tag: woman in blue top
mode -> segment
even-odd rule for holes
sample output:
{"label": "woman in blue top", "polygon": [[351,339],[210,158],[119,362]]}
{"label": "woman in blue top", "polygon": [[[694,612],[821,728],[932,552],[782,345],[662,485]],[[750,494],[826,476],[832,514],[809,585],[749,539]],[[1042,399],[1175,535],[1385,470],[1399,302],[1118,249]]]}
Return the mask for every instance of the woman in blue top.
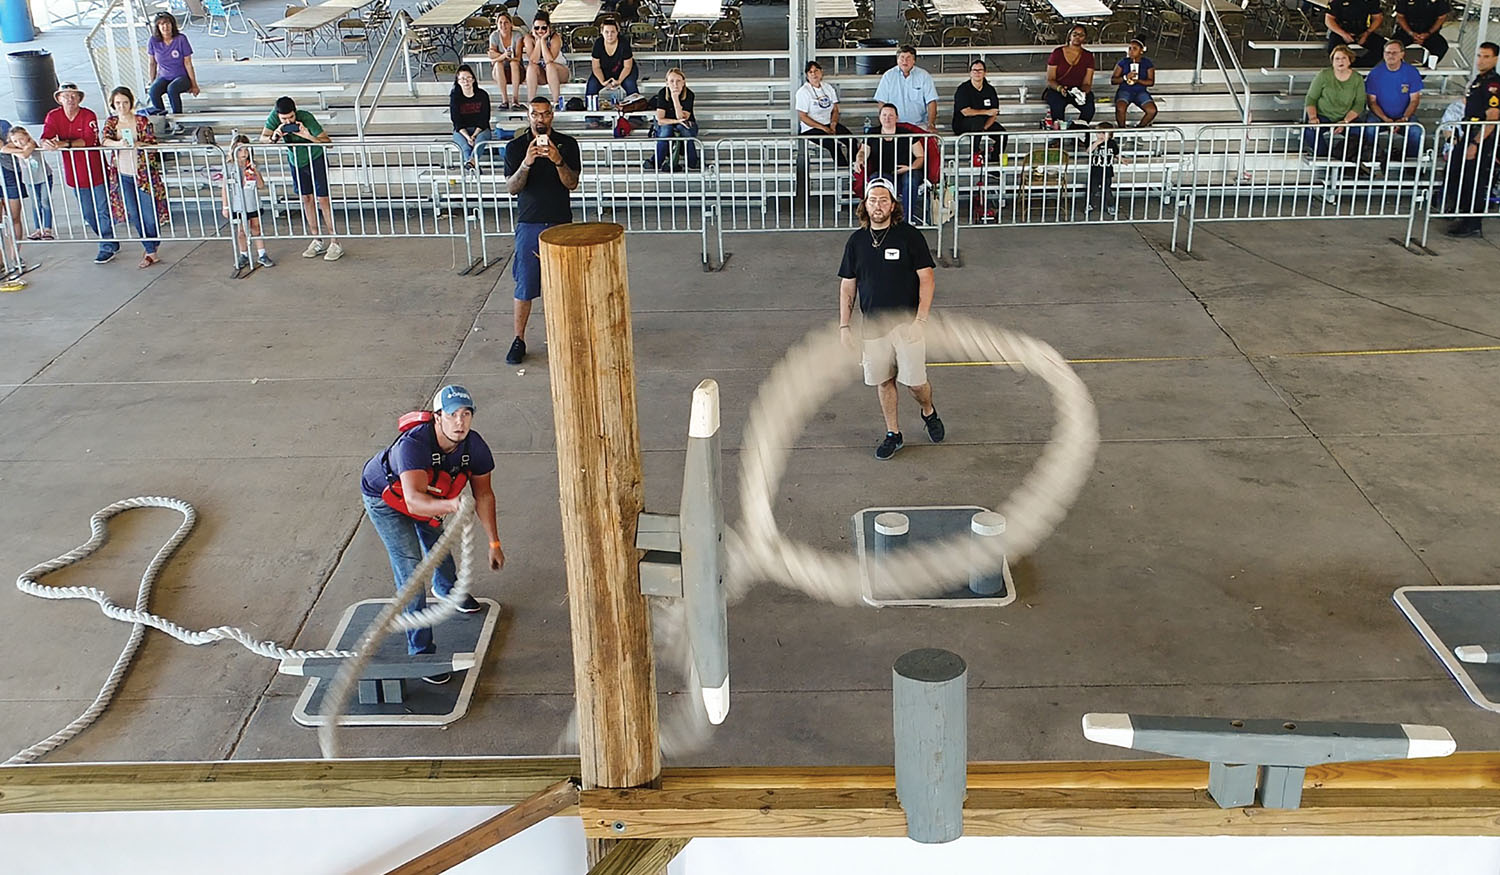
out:
{"label": "woman in blue top", "polygon": [[183,110],[181,95],[185,91],[197,96],[200,92],[191,58],[192,49],[186,36],[179,31],[177,21],[170,12],[161,12],[154,18],[152,35],[148,43],[149,63],[148,76],[151,80],[149,95],[153,114],[165,113],[162,101],[164,94],[169,98],[172,114],[181,114]]}
{"label": "woman in blue top", "polygon": [[1144,127],[1151,125],[1157,114],[1157,105],[1147,89],[1155,85],[1155,64],[1144,55],[1145,43],[1139,38],[1132,38],[1129,43],[1127,57],[1118,62],[1112,74],[1111,83],[1119,86],[1115,99],[1116,127],[1125,128],[1128,108],[1131,104],[1141,107],[1144,114],[1139,126]]}

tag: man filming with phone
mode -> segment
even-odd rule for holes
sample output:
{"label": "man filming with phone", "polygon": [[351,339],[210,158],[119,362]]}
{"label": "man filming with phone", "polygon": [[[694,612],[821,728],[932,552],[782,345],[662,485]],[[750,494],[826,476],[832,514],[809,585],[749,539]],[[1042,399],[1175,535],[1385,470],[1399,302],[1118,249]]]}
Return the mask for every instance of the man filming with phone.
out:
{"label": "man filming with phone", "polygon": [[[313,238],[302,255],[311,259],[322,253],[325,261],[336,261],[345,254],[342,246],[333,238],[334,224],[329,195],[328,174],[324,149],[319,144],[331,143],[331,139],[311,113],[298,109],[292,97],[284,96],[277,100],[273,112],[267,119],[260,138],[261,142],[282,143],[287,145],[296,190],[301,199],[304,223]],[[330,232],[329,244],[326,248],[320,237],[320,213]]]}

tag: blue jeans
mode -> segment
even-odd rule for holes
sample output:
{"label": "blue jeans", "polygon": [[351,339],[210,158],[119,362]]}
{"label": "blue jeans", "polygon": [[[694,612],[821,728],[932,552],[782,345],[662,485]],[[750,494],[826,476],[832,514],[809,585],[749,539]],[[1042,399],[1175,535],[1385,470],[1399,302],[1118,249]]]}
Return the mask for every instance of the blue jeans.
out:
{"label": "blue jeans", "polygon": [[[620,87],[625,95],[637,94],[639,90],[638,79],[638,71],[633,68],[630,74],[620,81]],[[591,73],[586,84],[586,95],[598,94],[603,88],[603,83]]]}
{"label": "blue jeans", "polygon": [[52,190],[51,180],[44,182],[29,183],[28,187],[32,202],[32,210],[31,214],[36,230],[54,230],[54,217],[50,201]]}
{"label": "blue jeans", "polygon": [[164,94],[169,98],[171,109],[174,114],[179,114],[183,112],[181,95],[190,89],[191,83],[190,78],[184,75],[173,79],[162,77],[157,78],[149,85],[150,104],[157,114],[164,112],[162,101]]}
{"label": "blue jeans", "polygon": [[452,140],[460,149],[463,161],[467,162],[473,157],[476,151],[483,151],[480,147],[484,143],[492,139],[492,132],[488,129],[482,129],[477,132],[473,145],[458,131],[453,131]]}
{"label": "blue jeans", "polygon": [[[383,500],[361,494],[365,511],[377,534],[386,548],[398,591],[442,533],[442,529],[415,520],[385,504]],[[450,554],[435,568],[433,580],[433,591],[440,598],[447,596],[457,581],[454,560]],[[428,628],[406,631],[408,654],[436,653],[432,630]],[[426,608],[425,580],[422,589],[406,609],[409,614]]]}
{"label": "blue jeans", "polygon": [[[1423,128],[1418,122],[1409,122],[1404,125],[1406,140],[1406,156],[1413,158],[1417,157],[1423,137]],[[1380,123],[1381,119],[1373,113],[1367,113],[1362,121],[1370,123]],[[1367,140],[1373,142],[1378,134],[1373,129],[1365,131]],[[1388,129],[1394,132],[1394,126]]]}
{"label": "blue jeans", "polygon": [[696,138],[699,128],[695,121],[690,119],[686,124],[677,124],[655,125],[653,135],[657,138],[656,149],[656,164],[659,169],[665,169],[668,163],[668,157],[671,147],[669,140],[673,138],[688,138],[687,149],[687,165],[695,170],[699,164],[697,145],[692,138]]}
{"label": "blue jeans", "polygon": [[119,252],[119,244],[114,239],[114,234],[106,188],[104,183],[88,187],[79,187],[75,189],[80,205],[82,216],[87,227],[101,238],[98,253],[101,255]]}
{"label": "blue jeans", "polygon": [[143,239],[142,244],[146,253],[154,255],[160,244],[156,209],[151,194],[139,188],[134,177],[122,173],[119,177],[122,197],[128,222]]}

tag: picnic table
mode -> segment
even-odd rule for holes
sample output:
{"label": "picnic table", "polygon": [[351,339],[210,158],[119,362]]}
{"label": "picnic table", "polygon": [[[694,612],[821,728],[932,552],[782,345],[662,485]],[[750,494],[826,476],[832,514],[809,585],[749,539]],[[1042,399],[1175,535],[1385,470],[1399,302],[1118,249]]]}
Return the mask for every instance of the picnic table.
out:
{"label": "picnic table", "polygon": [[721,0],[677,0],[670,17],[674,20],[680,21],[689,20],[701,20],[716,21],[722,16]]}
{"label": "picnic table", "polygon": [[601,12],[601,3],[597,0],[562,0],[552,11],[550,15],[551,20],[554,24],[565,25],[577,25],[592,24]]}
{"label": "picnic table", "polygon": [[480,0],[445,0],[412,22],[412,26],[432,28],[443,27],[457,27],[476,14],[483,4]]}
{"label": "picnic table", "polygon": [[1112,13],[1111,9],[1099,0],[1049,0],[1050,4],[1059,15],[1064,18],[1108,18]]}
{"label": "picnic table", "polygon": [[821,19],[851,19],[857,17],[857,11],[853,0],[816,0],[815,17]]}

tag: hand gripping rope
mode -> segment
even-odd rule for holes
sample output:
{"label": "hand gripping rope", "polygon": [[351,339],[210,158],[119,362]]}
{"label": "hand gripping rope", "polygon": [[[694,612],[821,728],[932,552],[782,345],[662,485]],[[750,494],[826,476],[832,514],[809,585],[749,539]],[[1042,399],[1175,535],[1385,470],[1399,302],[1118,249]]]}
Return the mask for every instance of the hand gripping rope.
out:
{"label": "hand gripping rope", "polygon": [[[257,655],[279,660],[290,658],[343,658],[348,660],[333,681],[329,699],[333,703],[328,723],[320,731],[319,740],[325,756],[337,756],[335,725],[377,641],[393,631],[433,627],[454,614],[471,585],[474,518],[472,498],[463,496],[458,513],[449,518],[444,533],[402,587],[396,600],[377,617],[354,650],[298,650],[259,640],[237,627],[221,626],[199,631],[187,629],[148,610],[151,591],[163,566],[195,526],[196,512],[191,504],[173,497],[141,496],[118,501],[96,512],[90,519],[91,536],[87,542],[62,555],[33,567],[16,579],[16,587],[24,593],[52,600],[81,599],[95,602],[107,617],[133,624],[132,632],[101,689],[87,709],[61,730],[10,757],[3,765],[31,763],[62,746],[92,724],[106,709],[127,672],[148,626],[187,644],[200,645],[232,639]],[[54,587],[40,583],[41,579],[96,552],[107,540],[107,520],[127,510],[146,507],[167,508],[181,513],[184,520],[143,571],[134,609],[122,608],[95,586]],[[457,579],[449,601],[441,600],[420,612],[405,615],[399,610],[411,602],[430,576],[434,566],[445,558],[459,536],[463,543],[457,566]]]}

